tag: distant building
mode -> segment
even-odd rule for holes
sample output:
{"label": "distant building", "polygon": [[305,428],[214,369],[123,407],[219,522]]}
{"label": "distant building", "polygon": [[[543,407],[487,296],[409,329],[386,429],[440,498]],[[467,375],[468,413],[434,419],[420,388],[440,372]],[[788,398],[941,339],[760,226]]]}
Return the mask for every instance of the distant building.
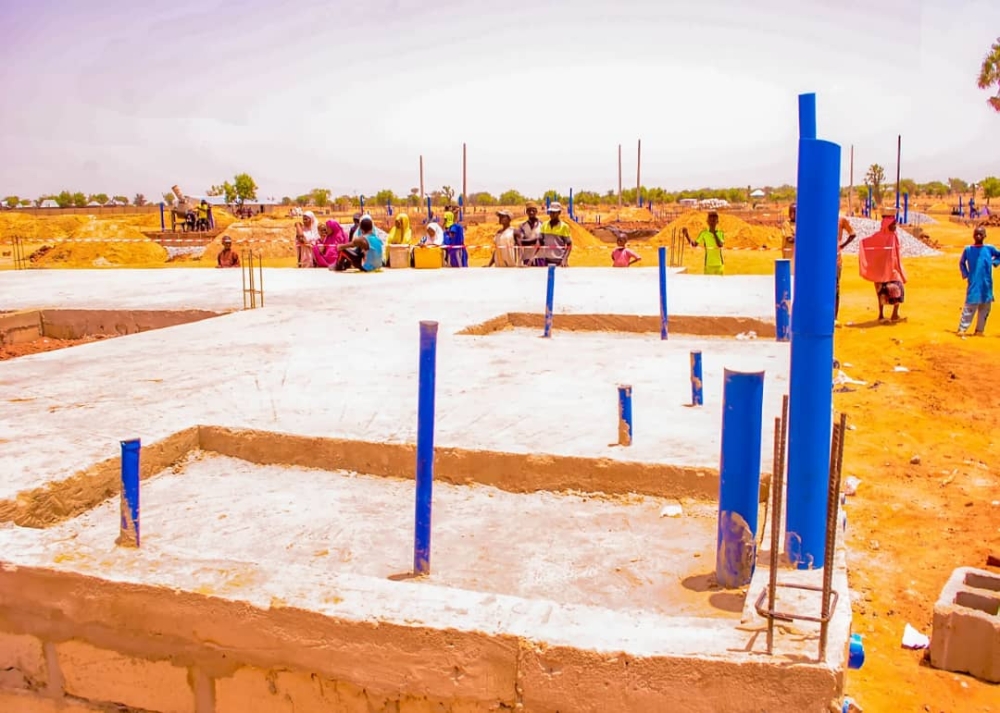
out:
{"label": "distant building", "polygon": [[56,201],[51,199],[43,200],[39,205],[40,208],[58,208],[60,207]]}

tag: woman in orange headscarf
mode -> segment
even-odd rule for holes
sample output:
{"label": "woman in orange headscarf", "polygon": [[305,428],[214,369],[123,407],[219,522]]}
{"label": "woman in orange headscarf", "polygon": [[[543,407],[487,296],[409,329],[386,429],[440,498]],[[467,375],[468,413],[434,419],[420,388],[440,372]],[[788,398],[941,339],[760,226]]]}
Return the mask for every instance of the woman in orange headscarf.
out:
{"label": "woman in orange headscarf", "polygon": [[884,308],[886,304],[893,306],[891,321],[899,321],[899,306],[905,301],[905,287],[906,277],[901,260],[901,250],[898,236],[896,232],[896,215],[883,215],[880,230],[868,237],[861,240],[859,247],[859,271],[862,278],[874,283],[879,305],[879,321],[885,321]]}

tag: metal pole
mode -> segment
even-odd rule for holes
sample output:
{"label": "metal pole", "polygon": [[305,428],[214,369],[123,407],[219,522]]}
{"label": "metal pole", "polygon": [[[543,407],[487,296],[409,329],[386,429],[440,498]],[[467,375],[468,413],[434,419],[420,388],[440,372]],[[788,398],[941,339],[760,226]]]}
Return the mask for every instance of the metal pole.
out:
{"label": "metal pole", "polygon": [[717,551],[716,562],[716,578],[720,586],[729,589],[745,586],[751,581],[756,555],[756,536],[760,482],[761,442],[764,372],[737,372],[726,369],[724,375],[724,388]]}
{"label": "metal pole", "polygon": [[622,148],[620,143],[618,146],[618,210],[620,211],[622,207]]}
{"label": "metal pole", "polygon": [[850,183],[848,197],[848,215],[852,215],[853,208],[852,207],[853,202],[854,172],[854,148],[851,144],[850,151]]}
{"label": "metal pole", "polygon": [[702,352],[699,350],[690,351],[690,371],[691,393],[691,406],[699,406],[703,405],[703,384],[702,361]]}
{"label": "metal pole", "polygon": [[618,385],[618,444],[621,446],[628,446],[632,445],[633,429],[632,404],[632,385]]}
{"label": "metal pole", "polygon": [[668,321],[667,298],[667,262],[666,247],[661,245],[658,250],[659,284],[659,300],[661,331],[661,340],[668,340]]}
{"label": "metal pole", "polygon": [[[820,568],[824,563],[825,477],[828,471],[832,420],[832,394],[831,371],[833,360],[834,305],[837,254],[836,233],[839,208],[840,147],[833,143],[804,137],[799,140],[797,225],[800,237],[796,241],[796,276],[792,306],[789,441],[786,536],[786,550],[791,561],[801,569]],[[808,125],[809,106],[807,101],[804,124]],[[811,113],[815,115],[814,100]]]}
{"label": "metal pole", "polygon": [[425,197],[424,192],[424,166],[423,157],[424,156],[420,155],[419,160],[419,181],[420,199],[422,203]]}
{"label": "metal pole", "polygon": [[790,342],[791,334],[791,261],[787,259],[776,259],[775,264],[775,276],[774,281],[775,303],[776,337],[777,342]]}
{"label": "metal pole", "polygon": [[141,442],[139,438],[120,442],[121,452],[121,495],[120,518],[120,533],[115,543],[121,546],[136,548],[140,547],[140,505],[139,494],[140,472],[140,456]]}
{"label": "metal pole", "polygon": [[162,201],[159,204],[160,219],[161,227],[161,232],[165,232],[165,217],[164,213],[165,209],[165,205]]}
{"label": "metal pole", "polygon": [[414,550],[414,575],[426,575],[430,573],[432,498],[433,481],[436,356],[438,323],[433,321],[420,321],[418,409],[417,420],[416,499]]}
{"label": "metal pole", "polygon": [[900,164],[901,156],[901,135],[898,135],[897,140],[897,160],[896,183],[896,197],[895,206],[897,219],[900,211],[900,178],[901,162]]}
{"label": "metal pole", "polygon": [[555,282],[555,265],[548,265],[547,286],[543,337],[549,338],[551,335],[553,319],[554,286]]}
{"label": "metal pole", "polygon": [[637,157],[637,205],[640,209],[642,207],[641,188],[641,139],[638,140]]}

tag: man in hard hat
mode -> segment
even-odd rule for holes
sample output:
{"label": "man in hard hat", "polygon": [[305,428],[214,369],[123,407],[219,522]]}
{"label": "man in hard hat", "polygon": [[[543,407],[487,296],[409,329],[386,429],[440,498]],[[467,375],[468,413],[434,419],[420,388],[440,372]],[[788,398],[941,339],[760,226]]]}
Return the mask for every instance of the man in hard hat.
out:
{"label": "man in hard hat", "polygon": [[552,201],[547,210],[549,221],[543,223],[541,227],[541,236],[542,248],[540,254],[546,265],[568,266],[568,261],[572,248],[572,240],[570,226],[561,219],[562,208],[560,203]]}
{"label": "man in hard hat", "polygon": [[223,268],[240,267],[240,262],[239,255],[232,248],[232,240],[230,236],[226,235],[222,239],[223,250],[218,254],[217,261],[217,268]]}

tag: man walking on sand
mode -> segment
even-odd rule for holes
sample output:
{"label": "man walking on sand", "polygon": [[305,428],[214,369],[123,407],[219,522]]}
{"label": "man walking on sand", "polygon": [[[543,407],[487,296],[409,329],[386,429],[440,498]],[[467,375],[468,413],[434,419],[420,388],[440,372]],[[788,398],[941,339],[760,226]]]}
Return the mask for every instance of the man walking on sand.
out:
{"label": "man walking on sand", "polygon": [[[842,254],[843,249],[856,239],[856,234],[849,220],[845,217],[841,217],[838,226],[838,235],[837,239],[838,243],[836,279],[835,306],[835,312],[834,317],[836,326],[838,320],[841,290],[840,289],[842,270],[843,265]],[[841,241],[845,232],[849,233],[847,239],[842,242]]]}
{"label": "man walking on sand", "polygon": [[986,230],[985,226],[977,226],[973,234],[974,244],[965,248],[960,259],[959,265],[962,277],[967,281],[967,288],[965,302],[960,319],[958,334],[963,335],[972,324],[973,317],[977,316],[974,336],[984,336],[985,327],[994,299],[992,270],[1000,265],[1000,250],[993,246],[985,244]]}

